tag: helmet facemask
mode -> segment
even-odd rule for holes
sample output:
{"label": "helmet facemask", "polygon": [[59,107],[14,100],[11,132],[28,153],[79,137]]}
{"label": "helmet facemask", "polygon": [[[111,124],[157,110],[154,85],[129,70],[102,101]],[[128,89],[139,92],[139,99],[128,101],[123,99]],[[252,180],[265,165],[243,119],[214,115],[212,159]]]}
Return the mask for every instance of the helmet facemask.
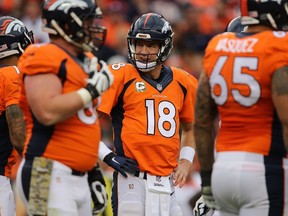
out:
{"label": "helmet facemask", "polygon": [[84,19],[83,26],[83,31],[84,35],[83,39],[83,43],[96,50],[101,48],[105,41],[106,37],[107,29],[103,26],[101,24],[101,17],[100,19],[97,15],[96,17],[92,17],[85,20]]}
{"label": "helmet facemask", "polygon": [[160,42],[156,41],[154,42],[158,44],[159,44],[159,48],[158,52],[145,54],[141,53],[137,53],[136,48],[136,46],[137,42],[141,42],[141,39],[129,39],[128,37],[128,48],[131,60],[135,63],[135,66],[139,71],[144,72],[148,72],[156,68],[157,65],[161,62],[160,58],[161,52],[161,47]]}
{"label": "helmet facemask", "polygon": [[288,30],[288,1],[286,0],[277,0],[279,1],[272,0],[266,1],[246,0],[242,0],[241,3],[241,24],[244,25],[256,25],[260,24],[263,25],[268,26],[275,30],[286,31]]}

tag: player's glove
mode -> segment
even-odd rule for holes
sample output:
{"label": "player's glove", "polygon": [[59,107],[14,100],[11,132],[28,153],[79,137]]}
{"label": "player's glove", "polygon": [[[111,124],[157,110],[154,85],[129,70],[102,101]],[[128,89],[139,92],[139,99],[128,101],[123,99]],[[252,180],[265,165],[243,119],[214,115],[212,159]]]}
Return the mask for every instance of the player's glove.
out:
{"label": "player's glove", "polygon": [[196,201],[195,206],[193,210],[194,214],[194,216],[212,216],[214,212],[214,210],[207,207],[207,206],[204,201],[203,196],[202,196]]}
{"label": "player's glove", "polygon": [[107,201],[108,197],[105,187],[106,185],[98,163],[92,170],[88,172],[88,181],[90,189],[92,199],[94,206],[92,212],[93,216],[97,216],[97,215],[102,213],[105,209],[107,205]]}
{"label": "player's glove", "polygon": [[85,87],[88,91],[92,97],[92,99],[96,98],[99,96],[111,86],[114,80],[114,78],[108,67],[106,63],[102,60],[99,61],[100,69],[99,71],[97,70],[98,60],[96,57],[93,57],[90,62],[89,69],[89,77],[87,80],[87,86]]}
{"label": "player's glove", "polygon": [[140,172],[137,161],[127,158],[119,156],[112,152],[110,153],[104,157],[103,161],[106,162],[106,163],[117,171],[121,173],[124,177],[128,177],[127,176],[126,172],[128,172],[132,174],[132,175],[136,175]]}
{"label": "player's glove", "polygon": [[211,184],[211,180],[212,170],[210,171],[202,171],[200,172],[202,183],[202,194],[204,201],[207,206],[208,207],[212,209],[219,209],[219,207],[214,198],[212,193]]}

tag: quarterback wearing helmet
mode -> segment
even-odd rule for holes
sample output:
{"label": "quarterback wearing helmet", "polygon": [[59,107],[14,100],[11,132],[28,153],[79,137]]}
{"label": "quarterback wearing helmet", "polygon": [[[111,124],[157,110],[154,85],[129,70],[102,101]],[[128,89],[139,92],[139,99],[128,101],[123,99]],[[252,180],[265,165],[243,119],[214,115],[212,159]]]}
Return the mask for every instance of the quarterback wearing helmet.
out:
{"label": "quarterback wearing helmet", "polygon": [[[247,26],[245,30],[239,33],[228,32],[217,35],[210,41],[206,49],[203,64],[203,70],[200,77],[195,110],[195,137],[201,170],[203,200],[209,208],[219,209],[219,215],[232,216],[254,216],[259,215],[272,216],[279,216],[288,215],[288,183],[287,179],[288,173],[288,84],[288,37],[287,33],[288,19],[288,0],[242,0],[240,4],[241,8],[241,24]],[[221,124],[216,140],[212,135],[211,130],[215,116],[220,118]],[[216,158],[215,158],[214,143],[216,148]]]}
{"label": "quarterback wearing helmet", "polygon": [[[142,17],[134,22],[129,30],[127,39],[128,41],[128,46],[129,60],[139,71],[144,72],[153,70],[160,63],[164,62],[168,57],[173,47],[172,39],[174,34],[170,25],[164,18],[162,15],[150,13],[142,16]],[[153,41],[159,43],[159,49],[157,53],[154,54],[156,58],[152,61],[149,60],[148,55],[146,60],[142,61],[137,58],[136,48],[136,44],[139,40],[148,41]]]}
{"label": "quarterback wearing helmet", "polygon": [[[173,45],[173,32],[169,23],[162,15],[154,13],[146,13],[133,22],[127,37],[129,56],[131,64],[121,63],[111,65],[110,68],[114,75],[115,81],[109,90],[102,95],[102,102],[98,108],[99,112],[111,116],[113,125],[115,153],[106,149],[104,144],[100,145],[99,158],[115,169],[112,192],[112,203],[114,215],[152,215],[183,215],[176,201],[174,190],[174,185],[182,186],[186,179],[194,154],[194,143],[192,122],[194,117],[193,112],[197,84],[197,80],[185,71],[175,67],[170,67],[163,64],[168,57]],[[182,128],[181,139],[180,141],[180,124]]]}
{"label": "quarterback wearing helmet", "polygon": [[16,163],[18,156],[22,154],[26,133],[26,129],[22,111],[19,107],[20,89],[20,72],[17,66],[17,62],[20,56],[27,47],[29,45],[34,42],[32,31],[28,31],[27,29],[21,21],[11,16],[0,17],[0,77],[1,81],[0,88],[1,93],[0,106],[0,121],[1,127],[0,134],[1,138],[0,145],[0,191],[1,189],[0,198],[0,215],[15,215],[15,208],[13,191],[12,191],[10,183],[11,172],[12,166]]}
{"label": "quarterback wearing helmet", "polygon": [[109,88],[113,81],[113,77],[104,61],[100,61],[89,53],[98,49],[104,42],[106,30],[101,24],[102,13],[94,0],[45,0],[43,4],[42,13],[44,28],[49,34],[51,42],[46,44],[36,44],[28,47],[20,58],[18,65],[23,73],[23,78],[20,104],[24,114],[27,126],[27,136],[24,148],[24,158],[18,170],[17,187],[22,198],[25,202],[30,215],[43,215],[54,216],[79,215],[92,216],[91,194],[94,203],[93,216],[104,210],[107,198],[101,171],[95,166],[98,158],[98,144],[100,140],[100,127],[95,107],[98,103],[98,97]]}

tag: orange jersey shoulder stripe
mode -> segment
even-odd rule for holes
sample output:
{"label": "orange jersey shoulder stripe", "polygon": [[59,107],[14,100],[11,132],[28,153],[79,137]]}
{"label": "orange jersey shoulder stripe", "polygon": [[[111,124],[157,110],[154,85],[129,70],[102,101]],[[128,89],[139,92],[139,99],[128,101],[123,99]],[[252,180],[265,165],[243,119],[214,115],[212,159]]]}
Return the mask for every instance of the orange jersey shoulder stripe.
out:
{"label": "orange jersey shoulder stripe", "polygon": [[5,66],[7,67],[0,67],[0,73],[1,89],[0,89],[2,97],[0,104],[0,112],[4,111],[6,107],[13,104],[17,104],[19,103],[20,91],[20,76],[19,71],[17,68],[9,66]]}

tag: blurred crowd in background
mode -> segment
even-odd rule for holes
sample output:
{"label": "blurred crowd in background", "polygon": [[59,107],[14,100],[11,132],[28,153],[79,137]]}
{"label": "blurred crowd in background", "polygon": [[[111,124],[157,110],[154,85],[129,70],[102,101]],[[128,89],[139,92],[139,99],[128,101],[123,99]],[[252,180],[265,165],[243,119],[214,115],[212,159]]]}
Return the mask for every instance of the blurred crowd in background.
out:
{"label": "blurred crowd in background", "polygon": [[[170,23],[174,31],[174,47],[170,56],[166,63],[168,65],[179,67],[185,70],[198,78],[202,68],[202,60],[205,49],[209,40],[216,34],[223,32],[230,20],[240,14],[238,0],[97,0],[98,4],[101,8],[104,16],[103,25],[107,27],[107,36],[105,44],[98,53],[98,58],[105,60],[109,63],[128,62],[127,35],[130,26],[134,19],[144,13],[151,12],[156,12],[163,15]],[[29,30],[33,30],[34,33],[35,43],[44,43],[49,41],[48,35],[41,30],[41,8],[42,0],[0,0],[0,16],[6,15],[13,16],[23,21]],[[191,171],[191,177],[182,189],[177,189],[179,194],[177,197],[183,210],[184,216],[193,214],[188,202],[197,191],[200,191],[200,178],[197,174],[197,157],[195,165]],[[109,146],[112,147],[112,133],[109,121],[101,119],[103,141]],[[110,173],[102,163],[107,178],[112,177]],[[106,212],[106,216],[112,213]]]}
{"label": "blurred crowd in background", "polygon": [[[174,48],[169,60],[168,65],[178,66],[191,73],[197,78],[201,69],[201,59],[207,43],[215,34],[223,32],[228,22],[233,18],[239,14],[238,0],[97,0],[98,5],[100,6],[104,15],[104,24],[107,28],[108,32],[105,45],[100,52],[100,58],[110,63],[127,61],[127,49],[126,40],[128,29],[135,18],[144,13],[152,11],[162,14],[171,24],[175,33],[174,38]],[[36,43],[46,42],[49,40],[47,34],[41,31],[41,4],[42,0],[0,0],[0,15],[8,15],[13,16],[23,21],[27,28],[33,30],[35,35]]]}

